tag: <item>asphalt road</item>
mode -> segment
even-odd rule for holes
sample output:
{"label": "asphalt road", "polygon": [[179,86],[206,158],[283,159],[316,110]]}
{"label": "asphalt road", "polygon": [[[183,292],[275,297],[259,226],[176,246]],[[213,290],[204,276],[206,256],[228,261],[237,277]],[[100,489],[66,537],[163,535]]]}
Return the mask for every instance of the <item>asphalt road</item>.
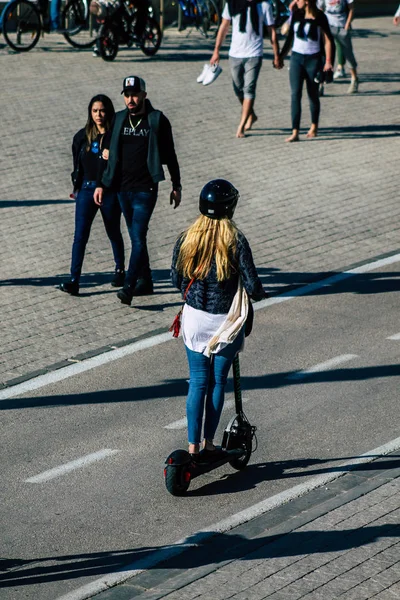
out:
{"label": "asphalt road", "polygon": [[[258,429],[258,449],[246,471],[237,474],[228,466],[192,482],[187,498],[175,498],[166,493],[162,475],[164,457],[174,448],[186,446],[185,427],[176,423],[183,419],[188,372],[182,342],[176,339],[23,396],[2,401],[2,435],[0,539],[0,565],[14,568],[0,579],[0,600],[53,600],[108,572],[147,555],[151,550],[176,541],[275,494],[398,437],[400,366],[400,325],[398,316],[399,262],[378,271],[358,275],[309,295],[257,311],[254,330],[240,359],[246,412]],[[48,470],[105,449],[118,451],[102,459],[40,483],[25,481]],[[233,410],[227,408],[220,422],[224,426]]]}

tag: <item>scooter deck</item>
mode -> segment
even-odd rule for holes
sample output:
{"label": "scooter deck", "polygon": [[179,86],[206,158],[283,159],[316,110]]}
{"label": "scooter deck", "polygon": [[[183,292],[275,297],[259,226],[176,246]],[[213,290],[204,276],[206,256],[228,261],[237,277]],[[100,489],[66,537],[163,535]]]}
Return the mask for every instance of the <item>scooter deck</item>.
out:
{"label": "scooter deck", "polygon": [[216,454],[215,459],[212,455],[212,453],[208,453],[202,457],[200,451],[199,457],[191,461],[189,469],[191,474],[192,479],[203,474],[211,471],[227,463],[232,460],[239,458],[245,453],[244,449],[238,448],[239,449],[223,450],[216,450]]}

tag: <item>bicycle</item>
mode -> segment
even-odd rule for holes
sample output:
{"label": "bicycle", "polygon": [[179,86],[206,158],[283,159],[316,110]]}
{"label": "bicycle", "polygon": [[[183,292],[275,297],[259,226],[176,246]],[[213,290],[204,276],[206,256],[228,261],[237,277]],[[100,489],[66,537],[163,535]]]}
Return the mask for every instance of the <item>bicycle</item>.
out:
{"label": "bicycle", "polygon": [[69,0],[64,7],[61,14],[61,26],[64,31],[63,34],[68,43],[77,48],[90,48],[95,44],[98,36],[100,24],[93,14],[89,11],[88,7],[87,0]]}
{"label": "bicycle", "polygon": [[181,18],[179,18],[179,32],[185,29],[187,24],[193,24],[195,27],[203,37],[213,39],[217,36],[218,29],[221,23],[221,13],[215,0],[178,0],[178,8],[186,23],[182,23]]}
{"label": "bicycle", "polygon": [[159,24],[154,18],[152,9],[150,6],[144,30],[142,35],[138,37],[135,32],[137,17],[137,10],[134,5],[130,0],[118,0],[113,6],[112,12],[105,16],[99,30],[97,45],[98,52],[102,59],[108,62],[114,60],[118,53],[119,45],[125,45],[129,47],[136,45],[146,56],[152,56],[156,54],[161,44],[162,38],[162,33]]}
{"label": "bicycle", "polygon": [[[48,15],[49,4],[48,0],[39,0],[35,2],[31,0],[13,0],[6,5],[2,15],[2,31],[7,44],[14,50],[20,52],[26,52],[34,48],[42,34],[51,32],[50,21]],[[71,0],[61,9],[61,22],[65,39],[73,46],[79,48],[91,47],[95,43],[97,36],[97,28],[91,23],[87,0]]]}

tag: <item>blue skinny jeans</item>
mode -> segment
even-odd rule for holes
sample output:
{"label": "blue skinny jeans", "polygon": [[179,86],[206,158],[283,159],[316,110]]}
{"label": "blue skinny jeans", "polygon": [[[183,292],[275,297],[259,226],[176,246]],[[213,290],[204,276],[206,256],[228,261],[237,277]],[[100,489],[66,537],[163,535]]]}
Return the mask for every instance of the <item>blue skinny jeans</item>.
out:
{"label": "blue skinny jeans", "polygon": [[214,438],[219,422],[224,403],[225,389],[230,368],[236,355],[242,346],[244,334],[243,329],[233,343],[229,344],[223,350],[209,358],[198,352],[193,351],[186,347],[190,374],[189,390],[187,398],[186,407],[188,426],[188,438],[189,444],[199,444],[201,440],[201,434],[204,408],[205,408],[204,431],[204,438],[210,440]]}
{"label": "blue skinny jeans", "polygon": [[89,239],[92,223],[99,209],[102,216],[107,235],[111,243],[116,269],[124,270],[124,245],[120,227],[121,214],[121,210],[115,193],[109,192],[104,192],[103,205],[100,207],[95,204],[93,198],[96,182],[84,181],[82,186],[78,193],[75,210],[75,231],[72,249],[71,274],[72,279],[79,282],[83,263],[86,246]]}

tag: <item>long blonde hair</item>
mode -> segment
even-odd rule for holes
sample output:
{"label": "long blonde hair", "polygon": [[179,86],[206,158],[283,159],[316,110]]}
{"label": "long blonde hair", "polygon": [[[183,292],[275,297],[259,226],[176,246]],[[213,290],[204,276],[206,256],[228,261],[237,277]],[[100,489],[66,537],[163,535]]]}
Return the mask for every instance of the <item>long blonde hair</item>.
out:
{"label": "long blonde hair", "polygon": [[228,218],[213,219],[201,214],[196,220],[182,235],[182,241],[177,262],[177,269],[186,278],[192,279],[194,277],[201,280],[207,276],[211,268],[212,263],[215,257],[218,282],[229,278],[234,268],[231,258],[235,255],[238,235],[238,230],[233,221]]}

